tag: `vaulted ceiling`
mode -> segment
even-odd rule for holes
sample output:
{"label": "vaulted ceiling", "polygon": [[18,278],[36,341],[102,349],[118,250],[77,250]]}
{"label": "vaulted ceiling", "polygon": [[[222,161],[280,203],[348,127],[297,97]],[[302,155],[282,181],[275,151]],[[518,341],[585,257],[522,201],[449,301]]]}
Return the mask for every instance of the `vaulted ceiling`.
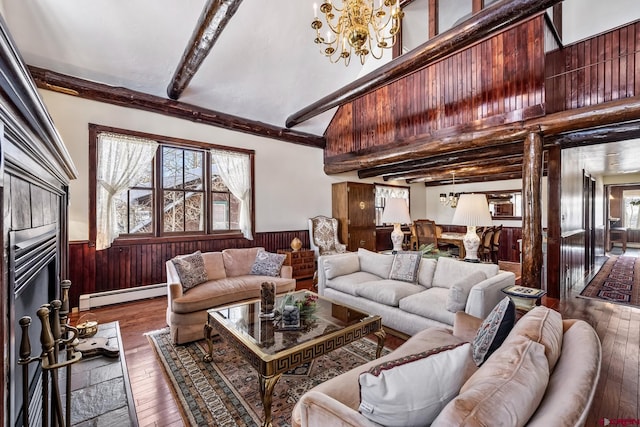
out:
{"label": "vaulted ceiling", "polygon": [[[321,147],[323,134],[336,109],[330,110],[287,130],[285,125],[287,117],[386,63],[389,58],[378,61],[369,60],[363,68],[354,60],[349,67],[331,63],[321,55],[313,42],[314,32],[309,25],[313,17],[312,1],[290,0],[269,1],[251,0],[195,0],[167,1],[130,0],[115,3],[111,0],[43,0],[39,1],[5,0],[0,3],[2,14],[23,58],[40,80],[54,82],[47,87],[55,89],[56,77],[76,91],[109,92],[116,88],[122,89],[120,102],[123,106],[131,96],[139,93],[148,106],[162,104],[165,110],[184,111],[184,104],[213,124],[221,120],[231,127],[249,126],[260,133],[286,140]],[[180,94],[178,102],[172,102],[166,94],[206,6],[222,9],[230,5],[238,8],[231,13],[211,50]],[[640,144],[633,140],[579,148],[594,174],[611,174],[637,171],[638,167],[631,160],[640,156]],[[477,163],[461,161],[457,168],[469,168],[490,179],[493,168],[510,162],[508,155],[494,164],[485,161],[480,172]],[[393,178],[420,180],[426,172],[423,164],[413,170],[388,176]],[[362,168],[360,176],[385,176],[373,168]],[[441,175],[448,175],[456,170],[440,164]],[[518,155],[511,156],[513,170],[518,168]],[[435,166],[430,164],[432,174]]]}

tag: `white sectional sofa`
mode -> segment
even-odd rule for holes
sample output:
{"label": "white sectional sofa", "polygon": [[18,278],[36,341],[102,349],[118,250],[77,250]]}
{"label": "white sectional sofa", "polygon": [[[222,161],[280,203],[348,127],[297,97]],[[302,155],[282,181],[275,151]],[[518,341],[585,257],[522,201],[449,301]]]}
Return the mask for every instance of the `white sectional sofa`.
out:
{"label": "white sectional sofa", "polygon": [[456,311],[463,311],[473,316],[484,319],[505,295],[500,290],[515,283],[515,273],[500,271],[497,264],[471,263],[445,257],[437,259],[420,258],[417,273],[412,279],[410,274],[398,274],[398,263],[406,262],[412,253],[382,254],[360,249],[359,251],[318,257],[318,294],[383,317],[383,326],[411,336],[424,329],[435,326],[452,327]]}

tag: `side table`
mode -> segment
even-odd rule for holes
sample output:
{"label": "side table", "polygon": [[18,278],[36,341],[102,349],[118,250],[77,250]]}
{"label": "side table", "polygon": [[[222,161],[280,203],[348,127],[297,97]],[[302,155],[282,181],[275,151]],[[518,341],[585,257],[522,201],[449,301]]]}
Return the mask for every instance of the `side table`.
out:
{"label": "side table", "polygon": [[315,267],[315,254],[313,250],[309,249],[301,249],[297,251],[293,251],[292,249],[281,249],[276,251],[279,254],[285,254],[286,258],[283,265],[292,266],[293,271],[292,275],[294,279],[305,279],[314,277]]}
{"label": "side table", "polygon": [[502,289],[502,292],[509,296],[515,305],[516,309],[527,312],[534,308],[539,299],[546,294],[546,291],[540,289],[514,285]]}

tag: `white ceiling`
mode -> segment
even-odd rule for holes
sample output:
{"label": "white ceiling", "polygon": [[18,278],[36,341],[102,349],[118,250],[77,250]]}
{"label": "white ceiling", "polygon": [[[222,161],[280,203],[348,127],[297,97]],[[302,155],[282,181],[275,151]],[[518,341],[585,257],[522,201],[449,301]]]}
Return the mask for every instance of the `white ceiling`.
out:
{"label": "white ceiling", "polygon": [[[17,46],[27,64],[69,75],[167,98],[166,91],[205,4],[205,0],[41,0],[37,1],[3,0],[2,13]],[[183,102],[257,121],[283,127],[288,116],[356,79],[362,67],[356,59],[347,67],[329,62],[313,42],[315,34],[310,25],[313,15],[313,0],[244,0],[179,100]],[[322,135],[332,115],[333,110],[296,127],[300,131]],[[368,66],[381,66],[385,61],[373,61]]]}

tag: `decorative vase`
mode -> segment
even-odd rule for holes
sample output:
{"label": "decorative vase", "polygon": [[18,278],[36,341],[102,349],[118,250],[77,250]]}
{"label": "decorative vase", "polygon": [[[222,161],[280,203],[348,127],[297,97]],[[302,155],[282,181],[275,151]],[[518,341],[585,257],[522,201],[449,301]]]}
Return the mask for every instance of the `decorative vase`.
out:
{"label": "decorative vase", "polygon": [[261,284],[260,305],[260,317],[267,318],[273,318],[275,315],[275,298],[276,292],[275,283],[271,282],[264,282]]}
{"label": "decorative vase", "polygon": [[302,244],[301,240],[297,237],[295,237],[291,242],[290,247],[291,245],[292,250],[295,252],[299,251],[302,248]]}

